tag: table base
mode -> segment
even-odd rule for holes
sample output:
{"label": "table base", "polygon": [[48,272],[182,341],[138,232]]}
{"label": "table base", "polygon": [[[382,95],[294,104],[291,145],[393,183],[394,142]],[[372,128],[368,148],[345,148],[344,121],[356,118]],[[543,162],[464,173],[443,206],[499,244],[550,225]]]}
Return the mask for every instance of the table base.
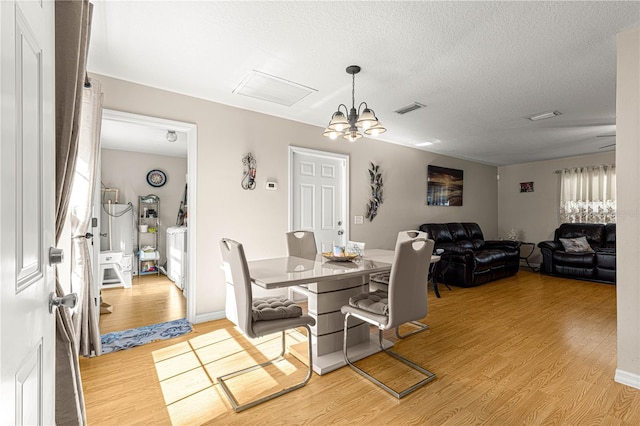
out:
{"label": "table base", "polygon": [[[313,368],[314,372],[319,375],[323,375],[338,369],[346,365],[342,350],[315,357]],[[354,346],[350,346],[348,350],[350,360],[353,361],[359,360],[376,353],[380,351],[377,334],[371,334],[368,342],[361,343]],[[290,353],[308,366],[307,347],[307,341],[288,346]],[[383,345],[387,348],[393,347],[393,343],[383,338]],[[315,346],[312,351],[317,352]]]}

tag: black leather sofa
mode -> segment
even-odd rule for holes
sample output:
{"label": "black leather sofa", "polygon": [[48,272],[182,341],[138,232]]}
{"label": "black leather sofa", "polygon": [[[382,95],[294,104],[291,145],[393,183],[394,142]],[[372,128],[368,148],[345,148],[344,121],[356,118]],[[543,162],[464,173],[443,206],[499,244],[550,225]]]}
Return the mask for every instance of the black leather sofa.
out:
{"label": "black leather sofa", "polygon": [[[550,275],[615,284],[616,280],[616,224],[565,223],[555,230],[553,241],[543,241],[538,244],[543,258],[541,272]],[[569,239],[585,237],[592,251],[580,252],[567,252],[560,239]]]}
{"label": "black leather sofa", "polygon": [[479,225],[475,223],[448,223],[444,224],[428,223],[420,226],[420,230],[428,233],[429,238],[435,240],[435,250],[444,249],[443,260],[437,264],[437,272],[440,280],[447,284],[463,287],[472,287],[515,274],[519,269],[519,249],[520,243],[515,241],[501,240],[485,241]]}

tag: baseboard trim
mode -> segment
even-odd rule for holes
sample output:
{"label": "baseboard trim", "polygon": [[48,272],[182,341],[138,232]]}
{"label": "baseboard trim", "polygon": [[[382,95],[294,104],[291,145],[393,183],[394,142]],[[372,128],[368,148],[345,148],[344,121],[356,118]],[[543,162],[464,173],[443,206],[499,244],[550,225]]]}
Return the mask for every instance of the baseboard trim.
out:
{"label": "baseboard trim", "polygon": [[196,324],[212,321],[213,321],[221,319],[226,318],[225,312],[224,310],[222,311],[218,311],[205,314],[201,314],[197,315],[193,323]]}
{"label": "baseboard trim", "polygon": [[640,375],[628,372],[618,369],[616,369],[614,380],[618,383],[639,389],[640,389]]}

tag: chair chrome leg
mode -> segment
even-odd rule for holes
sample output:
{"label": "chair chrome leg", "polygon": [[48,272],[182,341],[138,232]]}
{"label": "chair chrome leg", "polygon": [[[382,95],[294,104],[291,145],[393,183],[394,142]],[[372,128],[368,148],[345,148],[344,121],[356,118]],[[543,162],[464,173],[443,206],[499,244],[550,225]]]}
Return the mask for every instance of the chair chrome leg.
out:
{"label": "chair chrome leg", "polygon": [[267,366],[283,359],[283,357],[286,351],[285,332],[282,332],[282,350],[279,356],[266,362],[220,376],[216,379],[236,412],[243,411],[280,396],[305,386],[311,377],[312,373],[313,363],[311,331],[309,325],[303,325],[307,329],[308,341],[308,349],[309,365],[307,373],[303,381],[297,384],[261,398],[242,405],[238,403],[235,397],[225,382],[227,380],[260,368]]}
{"label": "chair chrome leg", "polygon": [[420,372],[426,376],[423,380],[398,393],[394,391],[390,392],[398,398],[401,398],[417,389],[435,379],[436,378],[436,374],[424,368],[405,357],[390,349],[384,347],[383,342],[382,329],[379,329],[379,345],[381,350],[400,361]]}
{"label": "chair chrome leg", "polygon": [[400,339],[402,339],[423,331],[429,330],[429,325],[422,323],[418,321],[410,321],[409,323],[419,328],[406,334],[402,335],[399,332],[399,327],[396,327],[395,332],[396,336]]}
{"label": "chair chrome leg", "polygon": [[382,388],[394,396],[399,399],[412,392],[436,378],[436,375],[395,352],[388,349],[384,348],[382,335],[383,330],[379,328],[379,344],[382,351],[407,365],[425,375],[426,378],[404,390],[398,392],[380,381],[363,370],[350,361],[348,357],[347,343],[348,323],[348,319],[351,314],[346,312],[345,316],[343,344],[343,353],[346,363],[353,369],[361,375]]}

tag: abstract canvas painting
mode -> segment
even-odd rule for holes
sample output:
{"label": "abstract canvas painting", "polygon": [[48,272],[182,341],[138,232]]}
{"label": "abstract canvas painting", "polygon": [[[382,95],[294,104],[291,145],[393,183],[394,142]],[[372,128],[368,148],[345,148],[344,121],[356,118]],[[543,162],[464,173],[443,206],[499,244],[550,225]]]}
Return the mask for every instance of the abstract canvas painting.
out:
{"label": "abstract canvas painting", "polygon": [[427,205],[434,206],[462,206],[463,200],[463,171],[460,170],[428,165],[427,190]]}

